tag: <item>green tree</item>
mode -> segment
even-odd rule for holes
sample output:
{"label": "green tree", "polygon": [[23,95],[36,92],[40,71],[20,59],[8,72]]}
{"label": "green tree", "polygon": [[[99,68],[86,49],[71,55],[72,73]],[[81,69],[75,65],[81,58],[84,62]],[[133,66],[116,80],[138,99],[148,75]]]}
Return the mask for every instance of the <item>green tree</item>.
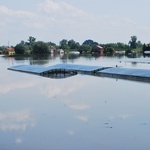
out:
{"label": "green tree", "polygon": [[30,47],[36,40],[37,39],[31,36],[29,36],[29,39],[28,39]]}
{"label": "green tree", "polygon": [[116,50],[112,47],[108,47],[103,51],[106,53],[114,53],[115,51]]}
{"label": "green tree", "polygon": [[129,48],[130,47],[126,44],[118,42],[116,45],[116,47],[113,47],[117,50],[125,50]]}
{"label": "green tree", "polygon": [[137,39],[137,37],[135,36],[131,36],[131,40],[129,42],[130,48],[131,48],[135,49],[137,45],[137,41],[136,43]]}
{"label": "green tree", "polygon": [[84,40],[83,45],[87,45],[91,46],[98,45],[98,43],[93,41],[93,40],[90,39],[85,41]]}
{"label": "green tree", "polygon": [[60,48],[64,50],[68,50],[69,49],[68,42],[66,39],[64,39],[60,41]]}
{"label": "green tree", "polygon": [[75,40],[69,40],[68,43],[68,45],[71,50],[75,50],[79,49],[80,45],[79,43],[74,41]]}
{"label": "green tree", "polygon": [[58,47],[55,43],[51,42],[46,43],[50,46],[57,48]]}
{"label": "green tree", "polygon": [[4,51],[6,49],[2,46],[0,46],[0,53],[1,55]]}
{"label": "green tree", "polygon": [[34,42],[34,43],[32,47],[33,48],[32,53],[35,54],[48,54],[49,52],[48,44],[43,42],[44,41],[37,41],[39,42]]}
{"label": "green tree", "polygon": [[27,43],[30,50],[32,50],[32,47],[36,40],[37,39],[31,36],[30,35]]}
{"label": "green tree", "polygon": [[82,44],[79,48],[79,52],[82,53],[90,53],[92,49],[92,47],[88,45]]}
{"label": "green tree", "polygon": [[17,44],[14,49],[15,49],[15,53],[18,54],[24,54],[26,49],[24,45],[20,44]]}
{"label": "green tree", "polygon": [[150,44],[144,44],[142,50],[143,48],[143,52],[146,51],[150,51]]}
{"label": "green tree", "polygon": [[137,41],[137,47],[142,47],[143,46],[141,42],[142,41]]}

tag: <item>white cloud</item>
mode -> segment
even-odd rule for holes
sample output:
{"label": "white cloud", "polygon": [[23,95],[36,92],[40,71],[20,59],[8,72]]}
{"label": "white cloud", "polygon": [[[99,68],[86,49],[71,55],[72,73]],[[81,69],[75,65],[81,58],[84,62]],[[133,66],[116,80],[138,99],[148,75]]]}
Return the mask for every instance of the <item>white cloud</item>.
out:
{"label": "white cloud", "polygon": [[[48,14],[49,15],[58,15],[68,17],[78,17],[84,15],[84,12],[75,7],[64,1],[60,2],[54,2],[51,0],[47,0],[42,3],[38,5],[39,10],[43,12]],[[62,19],[64,19],[63,17]]]}
{"label": "white cloud", "polygon": [[14,14],[11,12],[14,12],[10,9],[9,9],[6,7],[2,5],[0,5],[0,14],[3,15],[10,15],[10,16]]}
{"label": "white cloud", "polygon": [[4,6],[1,6],[0,4],[0,15],[3,22],[4,19],[4,21],[8,20],[13,21],[19,21],[17,20],[13,20],[16,19],[22,19],[20,20],[28,19],[32,19],[37,17],[37,15],[35,13],[27,11],[17,10],[10,9]]}
{"label": "white cloud", "polygon": [[46,1],[38,5],[39,9],[40,10],[44,12],[49,13],[53,12],[54,13],[58,13],[61,9],[61,2],[60,4],[58,3],[52,2],[54,1],[47,0]]}
{"label": "white cloud", "polygon": [[52,1],[46,1],[38,5],[38,10],[40,11],[34,12],[10,9],[4,6],[0,6],[0,15],[1,19],[0,28],[1,26],[0,34],[3,35],[3,39],[6,39],[5,44],[8,40],[8,34],[10,43],[16,39],[18,39],[18,42],[25,39],[22,39],[23,37],[27,39],[29,35],[34,35],[37,39],[41,39],[45,41],[49,41],[51,39],[55,41],[59,42],[58,39],[69,38],[71,39],[75,37],[73,36],[79,36],[75,33],[82,31],[84,26],[89,24],[85,21],[88,16],[84,12],[65,2],[60,2],[56,3]]}
{"label": "white cloud", "polygon": [[31,34],[36,33],[34,34],[38,33],[37,30],[39,30],[43,28],[43,23],[42,23],[39,15],[34,12],[19,10],[10,9],[4,6],[0,6],[0,16],[1,20],[0,27],[0,34],[3,35],[3,38],[1,42],[3,41],[6,43],[9,39],[11,44],[15,42],[16,44],[20,42],[22,40],[26,40],[23,38],[26,38],[27,39]]}
{"label": "white cloud", "polygon": [[105,42],[109,43],[110,42],[123,42],[121,41],[127,42],[130,40],[130,36],[133,35],[139,36],[145,40],[147,36],[150,32],[149,23],[145,23],[141,22],[139,24],[139,20],[135,19],[129,15],[125,16],[126,15],[112,13],[111,16],[109,12],[106,16],[106,12],[92,14],[91,12],[84,11],[80,8],[76,7],[70,3],[63,1],[45,0],[38,4],[37,5],[37,10],[30,11],[24,10],[11,9],[3,5],[0,5],[0,16],[1,20],[0,25],[0,34],[3,35],[3,39],[1,42],[5,41],[6,43],[8,40],[8,34],[9,36],[10,43],[16,41],[20,42],[21,40],[25,40],[31,35],[38,39],[45,41],[53,41],[57,43],[61,40],[65,38],[66,39],[73,39],[79,42],[83,42],[85,40],[90,38],[96,41],[101,43]]}

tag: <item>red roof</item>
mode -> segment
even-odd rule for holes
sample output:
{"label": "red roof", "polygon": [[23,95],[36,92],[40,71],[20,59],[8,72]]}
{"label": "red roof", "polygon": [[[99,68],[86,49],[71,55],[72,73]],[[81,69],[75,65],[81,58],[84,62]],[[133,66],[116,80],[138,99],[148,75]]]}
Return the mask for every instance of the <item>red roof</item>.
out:
{"label": "red roof", "polygon": [[7,50],[12,51],[14,51],[14,48],[10,47],[8,47]]}
{"label": "red roof", "polygon": [[103,47],[99,45],[97,47],[101,49],[103,49]]}

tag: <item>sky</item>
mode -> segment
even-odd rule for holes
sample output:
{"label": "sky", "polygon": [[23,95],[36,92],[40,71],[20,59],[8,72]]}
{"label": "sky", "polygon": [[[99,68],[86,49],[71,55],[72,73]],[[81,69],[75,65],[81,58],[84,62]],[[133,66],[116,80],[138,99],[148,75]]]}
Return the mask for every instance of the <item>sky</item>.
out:
{"label": "sky", "polygon": [[137,40],[141,41],[143,43],[150,43],[150,21],[149,16],[150,12],[149,8],[150,4],[150,0],[86,0],[0,0],[0,46],[5,45],[14,46],[22,41],[28,42],[29,36],[32,36],[36,38],[36,41],[53,42],[57,44],[63,39],[70,40],[72,39],[81,44],[86,40],[91,39],[96,42],[103,44],[110,43],[115,43],[120,42],[128,44],[132,36],[137,36]]}

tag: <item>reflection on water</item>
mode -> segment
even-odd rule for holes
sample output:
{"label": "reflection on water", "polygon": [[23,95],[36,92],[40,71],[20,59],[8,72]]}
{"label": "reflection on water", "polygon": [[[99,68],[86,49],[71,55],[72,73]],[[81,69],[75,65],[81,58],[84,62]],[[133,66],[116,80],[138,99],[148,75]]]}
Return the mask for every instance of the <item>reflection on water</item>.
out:
{"label": "reflection on water", "polygon": [[31,115],[29,111],[27,110],[20,110],[22,111],[10,112],[0,112],[0,122],[1,122],[0,126],[0,130],[3,131],[10,131],[14,130],[19,131],[19,130],[23,131],[27,131],[25,130],[29,127],[33,127],[35,126],[35,122],[34,119],[31,118]]}
{"label": "reflection on water", "polygon": [[56,79],[61,79],[71,77],[75,75],[77,75],[77,73],[73,72],[62,72],[58,73],[52,73],[41,75],[44,77],[46,77]]}
{"label": "reflection on water", "polygon": [[[71,77],[75,75],[77,75],[77,71],[73,70],[66,69],[58,69],[56,66],[56,70],[54,67],[51,71],[47,71],[47,73],[45,70],[45,72],[41,74],[41,76],[50,78],[59,79]],[[61,66],[59,67],[61,68]]]}
{"label": "reflection on water", "polygon": [[[113,150],[134,150],[149,149],[150,145],[149,141],[150,137],[150,123],[149,119],[150,109],[150,94],[149,92],[150,84],[120,80],[116,81],[115,79],[89,76],[78,74],[69,78],[65,78],[61,80],[57,80],[18,72],[8,71],[7,68],[13,65],[20,64],[30,64],[30,62],[35,62],[40,65],[48,65],[60,63],[63,61],[57,57],[55,59],[47,58],[43,58],[44,64],[40,62],[39,58],[20,60],[12,59],[13,63],[8,59],[0,57],[0,71],[0,123],[0,150],[49,150],[49,149],[56,150],[92,150],[90,149],[98,150],[102,149]],[[90,57],[85,58],[83,56],[73,60],[72,63],[90,65],[111,66],[120,65],[130,67],[149,68],[149,64],[146,63],[142,64],[137,63],[135,67],[131,62],[125,62],[124,60],[129,58],[109,58],[102,57],[98,58]],[[69,63],[71,62],[68,58],[64,61]]]}

